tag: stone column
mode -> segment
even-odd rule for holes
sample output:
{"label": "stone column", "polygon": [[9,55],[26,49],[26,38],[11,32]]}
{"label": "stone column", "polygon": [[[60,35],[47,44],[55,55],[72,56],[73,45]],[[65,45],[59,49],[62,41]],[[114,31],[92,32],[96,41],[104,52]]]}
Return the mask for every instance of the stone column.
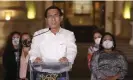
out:
{"label": "stone column", "polygon": [[1,25],[0,30],[0,49],[4,46],[5,40],[4,40],[6,35],[4,33],[4,28],[5,22],[0,22],[0,27]]}
{"label": "stone column", "polygon": [[121,25],[121,19],[123,11],[123,5],[124,1],[116,1],[115,4],[115,17],[114,21],[115,25],[115,34],[116,36],[120,35],[122,26]]}
{"label": "stone column", "polygon": [[115,35],[118,36],[120,35],[121,31],[121,20],[120,19],[116,19],[114,20],[115,26]]}
{"label": "stone column", "polygon": [[105,17],[105,31],[108,32],[112,33],[113,31],[112,25],[114,25],[112,23],[113,19],[112,21],[113,15],[113,7],[114,1],[106,1],[105,3],[106,7],[105,14],[106,14]]}
{"label": "stone column", "polygon": [[132,29],[132,36],[129,42],[130,45],[133,46],[133,21],[130,22]]}
{"label": "stone column", "polygon": [[45,9],[43,7],[44,1],[38,1],[34,2],[36,3],[36,14],[37,12],[36,17],[38,19],[43,19],[44,15],[44,11]]}

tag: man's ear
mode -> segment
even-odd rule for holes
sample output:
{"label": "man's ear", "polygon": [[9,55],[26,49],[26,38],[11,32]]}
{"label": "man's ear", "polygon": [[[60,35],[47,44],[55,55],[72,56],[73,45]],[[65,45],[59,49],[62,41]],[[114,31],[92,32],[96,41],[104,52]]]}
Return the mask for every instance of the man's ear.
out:
{"label": "man's ear", "polygon": [[62,15],[61,18],[61,22],[62,22],[64,17]]}

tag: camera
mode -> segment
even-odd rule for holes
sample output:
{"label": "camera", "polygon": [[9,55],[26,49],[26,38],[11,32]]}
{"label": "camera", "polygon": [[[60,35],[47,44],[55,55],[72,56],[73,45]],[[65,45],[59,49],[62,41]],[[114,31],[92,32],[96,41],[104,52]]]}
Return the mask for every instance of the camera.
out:
{"label": "camera", "polygon": [[30,47],[31,45],[31,40],[26,40],[28,39],[22,41],[22,46],[25,47]]}

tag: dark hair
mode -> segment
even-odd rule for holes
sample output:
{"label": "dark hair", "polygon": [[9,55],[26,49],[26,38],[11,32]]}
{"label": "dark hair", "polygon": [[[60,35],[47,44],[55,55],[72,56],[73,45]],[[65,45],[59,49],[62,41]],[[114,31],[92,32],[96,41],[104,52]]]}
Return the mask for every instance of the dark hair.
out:
{"label": "dark hair", "polygon": [[93,37],[95,33],[101,33],[99,34],[103,35],[103,32],[101,30],[97,29],[93,31]]}
{"label": "dark hair", "polygon": [[[14,52],[18,51],[19,52],[19,56],[21,55],[21,46],[19,45],[19,49],[18,49],[17,50],[14,47],[12,43],[12,37],[16,34],[20,35],[20,32],[15,31],[13,32],[8,36],[7,42],[6,42],[5,49],[4,49],[4,53],[3,53],[3,60],[2,61],[3,61],[3,65],[6,70],[8,68],[7,66],[11,65],[10,66],[14,66],[12,67],[13,70],[17,71],[17,63],[15,58],[15,55]],[[9,61],[11,61],[9,62]],[[12,62],[10,63],[10,62]]]}
{"label": "dark hair", "polygon": [[[9,35],[5,46],[4,52],[3,56],[4,55],[12,54],[15,50],[15,49],[12,43],[12,39],[13,35],[17,34],[20,35],[20,32],[15,31],[13,32]],[[19,51],[21,51],[21,46],[19,44]]]}
{"label": "dark hair", "polygon": [[24,33],[21,34],[21,39],[22,41],[22,36],[25,35],[29,35],[29,36],[32,40],[32,35],[26,32]]}
{"label": "dark hair", "polygon": [[107,35],[111,36],[113,41],[113,45],[114,45],[112,49],[112,50],[116,49],[116,41],[114,35],[110,34],[112,33],[106,32],[105,32],[101,39],[100,43],[99,48],[100,51],[104,49],[103,45],[102,47],[103,42],[103,38]]}
{"label": "dark hair", "polygon": [[97,29],[93,31],[93,35],[96,33],[100,33],[102,36],[103,32],[101,30]]}
{"label": "dark hair", "polygon": [[93,42],[94,40],[94,35],[95,33],[99,33],[99,34],[103,35],[103,32],[101,30],[97,29],[93,31]]}
{"label": "dark hair", "polygon": [[12,39],[13,35],[17,34],[20,35],[20,32],[15,31],[11,33],[8,37],[6,44],[5,49],[7,48],[8,49],[12,49],[13,48]]}
{"label": "dark hair", "polygon": [[53,9],[57,9],[61,17],[63,14],[60,8],[59,8],[54,5],[53,5],[49,7],[48,7],[45,12],[44,16],[45,16],[46,19],[47,17],[48,10]]}

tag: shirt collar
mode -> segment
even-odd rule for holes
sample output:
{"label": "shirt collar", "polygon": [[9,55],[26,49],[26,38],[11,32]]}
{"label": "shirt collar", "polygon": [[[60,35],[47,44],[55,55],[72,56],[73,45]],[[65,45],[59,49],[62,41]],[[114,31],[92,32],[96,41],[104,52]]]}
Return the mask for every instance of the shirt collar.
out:
{"label": "shirt collar", "polygon": [[[62,28],[60,27],[58,32],[56,33],[61,33],[62,32]],[[52,33],[50,30],[49,33]]]}
{"label": "shirt collar", "polygon": [[60,26],[58,34],[59,33],[63,32],[62,31],[62,28]]}

